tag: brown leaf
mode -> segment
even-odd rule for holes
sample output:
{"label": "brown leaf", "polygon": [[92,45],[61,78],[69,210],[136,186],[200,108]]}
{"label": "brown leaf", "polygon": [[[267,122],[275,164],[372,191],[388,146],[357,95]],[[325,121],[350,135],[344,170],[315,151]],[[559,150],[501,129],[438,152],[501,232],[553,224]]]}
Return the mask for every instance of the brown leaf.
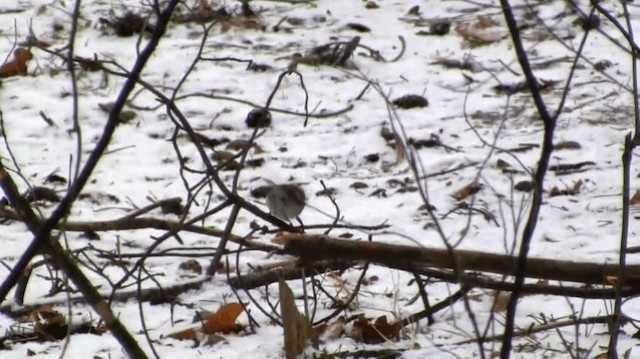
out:
{"label": "brown leaf", "polygon": [[511,167],[511,165],[507,162],[501,159],[498,159],[496,163],[496,167],[499,169],[504,171],[505,170]]}
{"label": "brown leaf", "polygon": [[179,268],[180,269],[187,272],[191,272],[197,274],[201,274],[203,270],[202,271],[202,267],[199,262],[193,259],[189,259],[191,260],[182,261],[184,262],[180,263]]}
{"label": "brown leaf", "polygon": [[387,142],[391,141],[395,139],[395,137],[394,133],[389,127],[383,126],[382,128],[381,126],[380,134],[383,139]]}
{"label": "brown leaf", "polygon": [[581,187],[583,183],[582,180],[577,180],[579,181],[575,182],[572,188],[568,188],[561,190],[554,186],[551,190],[549,194],[550,197],[559,196],[573,196],[579,194]]}
{"label": "brown leaf", "polygon": [[407,14],[409,15],[420,16],[420,7],[418,5],[414,5],[416,6],[411,7],[408,12]]}
{"label": "brown leaf", "polygon": [[353,324],[353,330],[350,336],[351,338],[370,344],[381,343],[396,338],[399,334],[401,327],[401,323],[388,323],[385,315],[377,318],[373,324],[369,323],[369,320],[363,316],[359,316]]}
{"label": "brown leaf", "polygon": [[27,49],[19,48],[14,51],[14,58],[12,61],[5,64],[0,67],[0,78],[4,78],[19,75],[27,75],[27,61],[33,58],[32,53]]}
{"label": "brown leaf", "polygon": [[514,187],[515,190],[523,192],[530,192],[534,189],[534,185],[533,182],[526,180],[525,181],[521,181],[515,184]]}
{"label": "brown leaf", "polygon": [[574,194],[580,193],[579,192],[583,183],[582,180],[578,180],[574,185],[572,189]]}
{"label": "brown leaf", "polygon": [[34,332],[40,340],[51,341],[56,341],[64,338],[68,332],[68,327],[66,324],[62,325],[58,325],[49,323],[44,323],[36,322],[34,328]]}
{"label": "brown leaf", "polygon": [[499,24],[491,15],[479,15],[477,18],[477,22],[472,26],[475,28],[480,29],[484,29],[496,26],[500,25]]}
{"label": "brown leaf", "polygon": [[553,147],[555,151],[560,150],[576,150],[581,149],[581,146],[579,142],[575,141],[563,141],[556,143]]}
{"label": "brown leaf", "polygon": [[365,33],[371,32],[371,29],[365,25],[357,23],[348,23],[346,26],[347,29],[353,30],[358,32]]}
{"label": "brown leaf", "polygon": [[206,340],[204,343],[204,345],[211,346],[213,346],[219,343],[221,343],[225,342],[226,338],[220,335],[216,334],[210,334],[206,339]]}
{"label": "brown leaf", "polygon": [[639,203],[640,203],[640,189],[637,189],[634,194],[631,198],[629,204],[631,205],[635,205]]}
{"label": "brown leaf", "polygon": [[261,23],[259,19],[254,16],[248,16],[238,15],[229,18],[221,22],[222,26],[222,32],[228,32],[231,28],[248,29],[264,30],[265,26]]}
{"label": "brown leaf", "polygon": [[195,328],[190,328],[175,333],[169,334],[168,337],[179,340],[192,340],[196,342],[197,343],[199,342],[198,335],[198,334]]}
{"label": "brown leaf", "polygon": [[242,329],[242,326],[235,323],[236,319],[244,310],[244,306],[239,303],[229,303],[224,305],[210,318],[203,324],[202,329],[204,333],[209,334],[221,332],[221,333],[236,332]]}
{"label": "brown leaf", "polygon": [[364,182],[359,181],[355,181],[357,182],[354,182],[349,186],[350,188],[358,190],[359,189],[364,189],[369,187],[369,185]]}
{"label": "brown leaf", "polygon": [[42,305],[37,307],[30,311],[27,317],[18,318],[18,322],[36,322],[44,320],[49,322],[62,323],[66,322],[63,315],[56,311],[52,309],[52,307],[48,305]]}
{"label": "brown leaf", "polygon": [[244,311],[244,306],[239,303],[229,303],[220,307],[217,312],[213,314],[199,313],[198,320],[205,320],[201,327],[199,326],[189,328],[167,335],[171,338],[181,340],[193,340],[198,345],[200,341],[199,336],[200,330],[206,334],[223,333],[236,332],[242,330],[243,327],[235,323],[238,315]]}
{"label": "brown leaf", "polygon": [[227,151],[216,151],[218,152],[214,152],[209,156],[214,160],[220,162],[224,162],[232,160],[236,156],[234,153]]}
{"label": "brown leaf", "polygon": [[472,183],[462,188],[455,192],[451,195],[455,200],[461,201],[474,194],[478,192],[482,189],[482,185],[478,183]]}
{"label": "brown leaf", "polygon": [[25,317],[19,318],[17,321],[22,323],[27,322],[35,323],[34,328],[34,332],[40,340],[53,341],[62,339],[68,334],[68,327],[65,316],[54,310],[50,306],[40,306],[34,309]]}
{"label": "brown leaf", "polygon": [[503,312],[507,310],[507,306],[511,298],[511,294],[510,292],[502,291],[498,291],[495,295],[495,307],[494,305],[495,310],[499,312]]}
{"label": "brown leaf", "polygon": [[379,7],[375,2],[371,1],[370,1],[366,3],[365,6],[366,9],[378,9]]}
{"label": "brown leaf", "polygon": [[242,139],[236,139],[238,140],[233,140],[227,143],[225,149],[229,150],[238,151],[246,150],[250,148],[252,144],[250,143],[252,142]]}
{"label": "brown leaf", "polygon": [[493,33],[489,31],[483,31],[484,29],[473,26],[468,24],[459,24],[454,27],[454,29],[457,33],[472,46],[480,46],[490,44],[501,40],[503,36],[501,34]]}
{"label": "brown leaf", "polygon": [[398,98],[392,101],[394,105],[402,109],[406,109],[417,108],[427,107],[429,104],[428,100],[424,96],[420,95],[410,94],[409,95],[405,95]]}
{"label": "brown leaf", "polygon": [[328,342],[333,341],[341,337],[345,330],[346,318],[343,316],[339,316],[336,320],[329,324],[324,324],[324,327],[319,326],[315,327],[316,333],[322,333],[322,338],[323,342]]}

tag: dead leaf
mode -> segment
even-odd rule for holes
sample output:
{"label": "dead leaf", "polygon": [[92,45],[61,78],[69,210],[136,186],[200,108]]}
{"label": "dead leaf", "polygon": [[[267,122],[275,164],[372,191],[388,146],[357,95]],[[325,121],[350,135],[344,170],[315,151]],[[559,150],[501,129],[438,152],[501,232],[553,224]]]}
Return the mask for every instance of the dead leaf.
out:
{"label": "dead leaf", "polygon": [[515,184],[514,187],[515,190],[523,192],[530,192],[534,189],[534,185],[533,182],[526,180],[525,181],[521,181]]}
{"label": "dead leaf", "polygon": [[226,338],[220,335],[216,334],[210,334],[206,339],[204,345],[213,346],[219,343],[222,343],[226,341]]}
{"label": "dead leaf", "polygon": [[629,204],[631,205],[635,205],[639,203],[640,203],[640,189],[637,189],[634,194],[631,198]]}
{"label": "dead leaf", "polygon": [[175,333],[169,334],[168,337],[179,340],[193,340],[196,344],[196,346],[199,342],[198,334],[196,328],[190,328]]}
{"label": "dead leaf", "polygon": [[189,259],[191,260],[182,261],[184,262],[180,263],[179,268],[180,269],[187,272],[191,272],[197,274],[201,274],[203,270],[202,271],[202,267],[199,262],[193,259]]}
{"label": "dead leaf", "polygon": [[5,64],[0,67],[0,78],[4,78],[19,75],[27,75],[27,61],[33,58],[32,53],[27,49],[23,48],[19,48],[14,51],[14,58],[12,61]]}
{"label": "dead leaf", "polygon": [[290,59],[289,71],[294,71],[298,64],[310,65],[311,66],[328,65],[332,66],[345,67],[348,65],[348,61],[352,56],[359,44],[360,40],[360,36],[356,36],[347,42],[333,42],[317,46],[308,51],[304,54],[296,53],[291,56]]}
{"label": "dead leaf", "polygon": [[579,142],[575,141],[561,141],[555,144],[554,145],[554,150],[576,150],[581,149],[581,146]]}
{"label": "dead leaf", "polygon": [[369,187],[369,185],[364,182],[359,181],[355,181],[357,182],[354,182],[349,186],[350,188],[358,190],[359,189],[364,189]]}
{"label": "dead leaf", "polygon": [[500,25],[499,24],[499,22],[494,19],[491,15],[479,15],[476,22],[473,26],[478,29],[484,29],[492,27]]}
{"label": "dead leaf", "polygon": [[379,7],[375,2],[371,1],[370,1],[366,3],[365,6],[366,9],[378,9]]}
{"label": "dead leaf", "polygon": [[498,159],[496,163],[496,167],[499,169],[503,171],[511,167],[511,165],[507,162],[501,159]]}
{"label": "dead leaf", "polygon": [[257,17],[253,16],[247,16],[239,15],[237,16],[233,16],[221,22],[221,29],[223,33],[228,32],[231,28],[248,29],[263,30],[266,28]]}
{"label": "dead leaf", "polygon": [[347,29],[353,30],[358,32],[365,33],[371,32],[371,29],[365,25],[357,23],[348,23],[346,26]]}
{"label": "dead leaf", "polygon": [[437,21],[433,23],[429,26],[429,33],[430,35],[434,35],[443,36],[449,33],[451,26],[451,22],[444,20],[440,20],[442,21]]}
{"label": "dead leaf", "polygon": [[394,133],[389,127],[383,126],[381,129],[380,134],[383,139],[387,142],[391,141],[395,139],[395,137]]}
{"label": "dead leaf", "polygon": [[[17,321],[22,323],[29,322],[49,321],[64,322],[64,316],[58,312],[54,310],[51,306],[47,305],[42,305],[37,307],[30,311],[28,315],[24,317],[18,318]],[[58,317],[62,317],[62,321],[61,319],[54,319]]]}
{"label": "dead leaf", "polygon": [[511,294],[510,292],[502,291],[498,291],[495,295],[495,302],[494,309],[499,312],[503,312],[506,311],[509,302],[511,298]]}
{"label": "dead leaf", "polygon": [[244,306],[239,303],[229,303],[224,305],[210,318],[202,325],[202,331],[207,334],[237,332],[243,329],[242,326],[235,323],[237,318],[244,310]]}
{"label": "dead leaf", "polygon": [[39,340],[51,341],[55,341],[65,338],[69,330],[69,329],[65,316],[54,310],[48,305],[43,305],[31,310],[28,315],[17,319],[17,322],[22,323],[30,323],[34,324],[33,330]]}
{"label": "dead leaf", "polygon": [[322,342],[330,342],[335,340],[341,337],[345,330],[346,319],[344,316],[340,316],[334,321],[328,325],[326,324],[322,327],[318,326],[313,329],[319,334],[322,333]]}
{"label": "dead leaf", "polygon": [[369,344],[381,343],[398,337],[401,328],[401,324],[397,322],[395,323],[388,323],[385,315],[383,315],[375,320],[375,321],[372,325],[368,319],[363,316],[357,318],[353,325],[353,329],[350,335],[351,338]]}
{"label": "dead leaf", "polygon": [[579,194],[582,184],[582,180],[577,180],[571,188],[567,188],[562,190],[559,189],[555,186],[552,188],[549,194],[550,197],[561,196],[573,196]]}
{"label": "dead leaf", "polygon": [[229,150],[238,151],[249,149],[251,146],[251,142],[246,140],[240,139],[236,140],[233,140],[227,143],[225,149]]}
{"label": "dead leaf", "polygon": [[394,105],[402,109],[421,108],[426,107],[429,105],[428,101],[425,97],[421,95],[409,94],[410,95],[405,95],[398,98],[392,101]]}
{"label": "dead leaf", "polygon": [[482,185],[479,183],[472,183],[460,189],[452,194],[451,196],[458,201],[461,201],[478,192],[482,189]]}
{"label": "dead leaf", "polygon": [[210,155],[211,159],[212,159],[218,162],[224,162],[232,160],[236,156],[234,153],[227,151],[216,151],[218,152],[214,152]]}
{"label": "dead leaf", "polygon": [[574,183],[574,185],[572,189],[575,194],[579,193],[580,190],[583,183],[583,181],[582,180],[578,180],[578,181]]}
{"label": "dead leaf", "polygon": [[487,27],[488,22],[480,22],[475,24],[468,24],[460,23],[455,26],[455,30],[464,40],[468,42],[470,46],[480,46],[494,43],[502,39],[506,35],[501,31],[496,31],[496,29]]}
{"label": "dead leaf", "polygon": [[40,340],[52,341],[56,341],[65,338],[68,332],[68,327],[65,322],[65,324],[56,324],[45,322],[36,322],[34,328],[34,332]]}

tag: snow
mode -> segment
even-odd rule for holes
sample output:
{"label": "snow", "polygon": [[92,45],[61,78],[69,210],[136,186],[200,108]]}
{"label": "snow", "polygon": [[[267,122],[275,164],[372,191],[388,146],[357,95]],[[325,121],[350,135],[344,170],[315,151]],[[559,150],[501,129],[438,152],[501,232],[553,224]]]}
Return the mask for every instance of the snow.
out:
{"label": "snow", "polygon": [[[360,70],[300,65],[312,113],[339,111],[353,104],[353,109],[336,117],[312,118],[304,128],[304,118],[272,110],[273,125],[256,141],[265,153],[250,152],[249,158],[265,158],[264,166],[241,170],[239,194],[267,211],[263,201],[249,196],[262,176],[277,182],[302,183],[309,202],[300,219],[306,224],[330,223],[336,210],[328,198],[316,194],[323,189],[320,180],[333,189],[344,223],[373,226],[385,222],[390,228],[374,232],[374,241],[442,248],[443,244],[425,212],[417,210],[423,203],[417,192],[400,193],[388,181],[414,179],[406,161],[396,165],[396,154],[379,135],[382,125],[389,126],[389,114],[383,97],[371,87],[357,100],[367,77],[391,100],[406,94],[424,94],[430,104],[426,109],[394,110],[407,139],[428,139],[432,134],[457,151],[447,151],[441,147],[416,150],[425,175],[473,164],[458,171],[425,179],[430,201],[440,216],[455,208],[454,193],[478,177],[486,187],[475,196],[474,204],[494,214],[501,225],[459,212],[439,219],[447,240],[462,249],[501,253],[514,247],[514,222],[523,226],[526,216],[508,208],[528,206],[529,196],[511,190],[512,184],[526,179],[537,163],[540,147],[511,154],[482,145],[484,141],[506,150],[525,144],[542,144],[542,124],[527,93],[517,93],[509,99],[491,89],[500,83],[509,84],[524,81],[499,8],[462,1],[430,2],[375,1],[381,9],[365,9],[365,2],[321,0],[300,4],[272,1],[251,1],[267,27],[267,31],[233,28],[227,32],[214,25],[203,48],[203,57],[248,59],[274,67],[265,73],[246,71],[247,62],[200,61],[177,93],[178,98],[196,93],[229,97],[263,105],[276,85],[278,76],[290,63],[284,57],[333,41],[348,41],[354,36],[389,60],[400,52],[399,35],[406,39],[406,50],[399,62],[379,63],[360,48],[352,60]],[[621,220],[621,156],[624,137],[632,128],[629,56],[595,31],[586,43],[585,57],[593,62],[608,60],[614,65],[605,71],[617,84],[581,60],[563,113],[559,119],[554,142],[579,141],[581,150],[555,150],[550,164],[596,162],[590,170],[565,175],[547,174],[544,202],[530,252],[532,257],[616,264]],[[137,86],[131,104],[153,110],[135,110],[137,117],[120,126],[84,191],[97,200],[81,199],[74,204],[69,221],[111,220],[150,203],[150,198],[188,197],[170,139],[175,127],[154,95]],[[3,79],[0,94],[3,127],[23,179],[11,172],[22,190],[41,184],[51,172],[69,179],[77,160],[76,134],[70,132],[73,113],[70,78],[61,59],[34,48],[28,76]],[[198,307],[211,310],[236,299],[222,275],[218,277],[179,297],[177,306],[143,304],[148,334],[161,358],[219,357],[224,358],[283,357],[282,329],[270,323],[242,291],[239,295],[260,325],[253,334],[225,335],[222,344],[193,346],[192,342],[166,338],[178,324],[190,323]],[[458,344],[475,337],[462,301],[435,315],[436,323],[428,328],[426,321],[407,327],[405,340],[367,346],[345,336],[320,345],[327,353],[368,348],[402,349],[405,358],[478,357],[477,343]],[[31,28],[38,39],[51,43],[50,51],[66,45],[73,2],[32,0],[0,4],[0,54],[10,54],[15,41],[24,41]],[[143,9],[141,4],[122,1],[84,1],[76,43],[77,56],[112,60],[129,70],[136,60],[138,37],[120,38],[105,32],[97,20]],[[201,25],[172,23],[141,77],[169,97],[197,55],[203,29]],[[367,275],[380,278],[363,287],[349,315],[364,313],[369,317],[403,318],[422,309],[422,302],[407,303],[417,292],[409,274],[372,265]],[[243,122],[251,106],[235,101],[193,95],[175,102],[196,131],[211,138],[248,139],[252,132]],[[79,119],[82,129],[82,163],[87,160],[108,118],[98,105],[115,101],[124,79],[78,69]],[[547,296],[526,296],[519,301],[517,325],[525,329],[542,313],[548,318],[600,315],[612,310],[612,302]],[[102,232],[97,242],[68,231],[66,243],[72,250],[92,246],[103,250],[141,253],[165,232],[158,230]],[[118,343],[109,333],[72,335],[64,356],[68,358],[126,358]],[[0,226],[0,278],[5,277],[33,237],[22,224],[11,221]],[[561,358],[567,355],[559,336],[553,330],[514,340],[514,358]],[[454,29],[456,23],[471,23],[487,13],[499,22],[503,41],[471,48]],[[554,17],[565,10],[563,1],[534,5],[571,47],[577,48],[584,31],[572,22],[576,16]],[[305,95],[297,75],[285,76],[270,107],[304,114]],[[606,350],[608,339],[604,325],[561,328],[563,334],[594,355]],[[573,54],[553,38],[523,31],[533,64]],[[182,282],[190,275],[178,269],[183,257],[152,257],[145,266],[163,286]],[[32,350],[37,358],[58,358],[64,345],[60,342],[14,344],[0,353],[1,358],[24,358]],[[143,334],[137,302],[113,302],[113,310],[150,355],[150,348]],[[48,270],[38,267],[27,288],[26,304],[65,300],[64,293],[49,297]],[[560,81],[544,98],[553,112],[571,65],[571,59],[535,72],[540,79]],[[446,36],[417,36],[416,32],[427,29],[402,20],[416,19],[406,12],[418,4],[425,20],[451,19],[454,23]],[[474,289],[470,305],[482,331],[489,319],[494,295],[490,290]],[[463,71],[432,64],[439,58],[463,60],[468,55],[486,71]],[[341,278],[324,278],[326,288],[353,290],[361,271],[349,269]],[[190,218],[218,205],[220,192],[214,189],[211,204],[205,187],[190,211]],[[243,252],[239,261],[242,270],[283,258],[267,258],[266,252]],[[217,247],[218,238],[181,232],[186,247]],[[434,282],[426,287],[433,304],[456,290],[457,286]],[[250,222],[267,223],[242,210],[232,232],[241,236],[250,232]],[[196,150],[188,140],[178,140],[183,157],[190,157],[189,167],[203,169]],[[548,197],[551,188],[568,189],[578,180],[584,181],[579,195]],[[288,30],[271,31],[283,16],[303,19],[302,26],[281,25]],[[229,209],[207,218],[206,225],[224,228]],[[86,269],[85,273],[103,293],[110,293],[106,279]],[[511,179],[494,166],[500,158],[520,172]],[[634,345],[632,327],[620,337],[619,353]],[[116,266],[105,266],[103,274],[117,282],[125,270]],[[501,334],[503,314],[496,313],[488,334]],[[636,237],[640,225],[631,220],[629,246],[640,245]],[[344,27],[352,22],[369,26],[371,33],[357,33]],[[636,299],[623,305],[625,315],[638,317]],[[329,299],[323,297],[316,319],[331,312]],[[3,165],[16,170],[4,145],[0,153]],[[0,331],[8,330],[15,321],[0,315]],[[366,238],[367,232],[336,230],[331,234],[354,233],[354,239]],[[619,4],[606,0],[603,4],[619,17]],[[175,220],[179,217],[156,210],[150,216]],[[302,295],[301,281],[289,281],[294,293]],[[613,26],[603,19],[603,32],[618,35]],[[179,245],[171,238],[156,250],[175,248]],[[73,313],[92,313],[90,307],[76,304]],[[251,291],[264,307],[264,288]],[[358,191],[348,186],[359,180],[370,187]],[[375,163],[366,162],[365,155],[377,153],[381,159]],[[632,169],[632,193],[637,187],[638,170]],[[499,341],[486,343],[486,350],[499,351]],[[201,176],[187,173],[185,177],[192,186]],[[41,111],[57,125],[51,128],[41,119]],[[270,242],[272,235],[254,234],[256,240]],[[386,197],[369,196],[377,189],[386,189]],[[270,286],[269,299],[275,304],[277,288]],[[56,207],[48,204],[39,209],[46,215]],[[236,172],[221,172],[227,184]],[[206,269],[210,258],[195,258]],[[67,187],[59,184],[54,186],[61,196]],[[248,326],[248,318],[242,313],[238,322]],[[637,20],[637,6],[628,4]],[[99,264],[108,262],[89,253]],[[228,1],[228,8],[237,9],[237,3]],[[54,307],[66,314],[66,305]],[[474,79],[469,85],[462,73]],[[627,261],[637,263],[636,253]],[[154,287],[147,279],[142,287]],[[228,257],[235,269],[235,256]]]}

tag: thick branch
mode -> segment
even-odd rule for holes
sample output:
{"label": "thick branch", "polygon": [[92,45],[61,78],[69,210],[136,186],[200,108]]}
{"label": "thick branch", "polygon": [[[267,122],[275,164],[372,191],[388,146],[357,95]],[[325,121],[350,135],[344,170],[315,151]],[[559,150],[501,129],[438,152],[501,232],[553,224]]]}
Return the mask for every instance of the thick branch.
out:
{"label": "thick branch", "polygon": [[[396,269],[419,272],[431,268],[443,268],[452,269],[455,262],[460,271],[477,271],[507,275],[516,275],[518,259],[512,256],[463,250],[454,250],[452,259],[447,249],[407,246],[361,241],[335,239],[330,236],[291,234],[282,238],[285,244],[284,253],[298,255],[306,262],[328,259],[343,261],[367,261]],[[564,261],[539,258],[529,258],[526,263],[524,275],[530,278],[575,282],[591,285],[611,285],[609,278],[615,278],[618,272],[618,265]],[[640,277],[640,265],[627,265],[625,269],[625,284],[632,287]]]}
{"label": "thick branch", "polygon": [[[109,231],[135,230],[142,229],[154,229],[172,231],[176,233],[183,231],[215,237],[220,237],[224,234],[222,230],[215,228],[186,224],[177,221],[146,217],[141,217],[135,218],[125,217],[120,219],[103,221],[74,221],[68,220],[63,223],[57,223],[53,228],[59,230],[77,232],[96,231],[94,232]],[[277,246],[247,240],[232,233],[229,237],[229,241],[242,245],[252,250],[273,251],[280,248]],[[21,221],[20,215],[13,209],[4,207],[0,207],[0,218],[4,218]]]}

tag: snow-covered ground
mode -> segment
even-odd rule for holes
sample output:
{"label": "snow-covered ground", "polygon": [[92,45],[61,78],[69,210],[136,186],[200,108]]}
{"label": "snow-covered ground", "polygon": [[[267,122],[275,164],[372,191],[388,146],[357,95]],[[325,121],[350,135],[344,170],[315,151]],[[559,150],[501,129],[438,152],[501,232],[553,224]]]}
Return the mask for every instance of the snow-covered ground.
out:
{"label": "snow-covered ground", "polygon": [[[262,151],[251,150],[248,159],[264,159],[264,165],[241,170],[238,193],[267,211],[263,200],[252,198],[250,191],[266,183],[261,178],[303,184],[309,204],[300,217],[306,225],[331,223],[335,207],[322,192],[321,180],[332,189],[344,223],[366,226],[388,223],[388,229],[372,232],[374,241],[435,247],[444,246],[416,191],[400,189],[417,186],[407,160],[397,163],[397,155],[380,134],[383,127],[403,125],[406,140],[429,140],[435,135],[444,146],[417,149],[424,176],[461,168],[423,181],[447,240],[462,249],[499,253],[510,252],[526,217],[530,195],[513,190],[513,184],[529,179],[540,154],[543,127],[527,90],[508,97],[494,87],[524,81],[498,1],[377,1],[373,2],[320,0],[307,2],[251,1],[267,30],[213,26],[203,47],[202,58],[181,86],[176,103],[196,131],[212,139],[248,139],[252,132],[244,121],[252,106],[228,98],[264,105],[293,54],[304,53],[318,45],[361,37],[360,44],[376,50],[387,60],[401,52],[401,36],[406,45],[403,56],[395,62],[378,61],[364,48],[356,49],[351,68],[297,65],[308,94],[308,110],[315,114],[353,108],[337,116],[309,119],[277,110],[304,114],[305,94],[297,75],[285,76],[272,101],[272,125],[256,141]],[[617,264],[621,217],[621,157],[624,137],[633,127],[630,56],[596,30],[588,36],[553,143],[575,141],[580,148],[555,150],[550,165],[591,162],[584,171],[567,174],[549,173],[544,185],[546,194],[531,249],[532,257]],[[137,86],[128,108],[137,117],[118,126],[111,144],[71,212],[68,221],[101,221],[119,218],[135,208],[150,205],[151,199],[188,198],[171,137],[176,127],[154,95]],[[61,58],[34,48],[28,76],[3,79],[0,94],[3,128],[23,179],[12,173],[23,191],[31,186],[52,186],[63,195],[67,185],[46,182],[52,172],[68,179],[77,158],[77,136],[73,131],[72,82]],[[226,335],[222,343],[193,347],[193,342],[164,338],[190,323],[198,308],[215,311],[221,304],[236,300],[222,275],[180,296],[175,306],[142,304],[147,330],[160,357],[282,358],[282,328],[271,324],[242,291],[240,295],[260,325],[254,334]],[[525,16],[526,2],[513,2],[520,22],[533,25],[521,31],[538,79],[558,82],[543,95],[552,112],[556,107],[584,31],[564,1],[532,5],[556,39],[532,16]],[[400,349],[406,358],[478,358],[476,342],[460,343],[476,337],[461,301],[435,316],[436,324],[407,327],[401,341],[366,346],[344,335],[321,344],[324,352],[384,348]],[[30,30],[54,52],[67,44],[74,1],[33,1],[0,3],[0,54],[10,56],[15,42],[25,42]],[[99,21],[146,9],[139,1],[84,1],[74,48],[77,56],[114,61],[129,70],[146,38],[117,37]],[[202,25],[172,23],[141,77],[169,98],[198,53],[204,30]],[[409,302],[417,293],[410,274],[373,266],[368,281],[347,314],[365,313],[369,319],[385,315],[391,321],[422,310],[422,301]],[[82,132],[81,162],[90,155],[108,117],[99,105],[114,102],[125,79],[78,68],[78,114]],[[612,310],[611,302],[548,296],[525,296],[519,303],[517,326],[526,327],[542,314],[547,318],[600,315]],[[91,240],[77,232],[66,233],[66,244],[73,249],[88,247],[124,253],[142,253],[163,230],[100,232],[100,240]],[[126,358],[115,338],[106,335],[73,334],[65,358]],[[22,223],[9,221],[0,225],[0,278],[5,277],[33,237]],[[514,340],[514,358],[569,357],[558,333],[552,330]],[[564,337],[592,357],[606,349],[608,337],[605,325],[559,328]],[[146,268],[163,286],[201,277],[178,268],[186,258],[167,256],[147,259]],[[15,344],[0,352],[1,358],[59,357],[64,341]],[[48,299],[50,272],[39,266],[26,289],[25,304],[64,300],[62,292]],[[497,222],[459,210],[452,195],[478,177],[484,188],[474,196],[473,205],[494,216]],[[149,353],[136,301],[113,303],[113,310]],[[477,289],[471,292],[470,304],[482,331],[491,313],[493,291]],[[424,95],[430,106],[406,110],[393,108],[398,117],[391,122],[384,96],[392,100],[407,94]],[[181,232],[187,254],[213,253],[219,238]],[[322,285],[346,297],[361,273],[352,269],[339,277],[326,276]],[[190,211],[191,218],[219,204],[220,194],[215,187],[202,189]],[[282,259],[258,251],[241,253],[242,270]],[[197,151],[184,135],[177,141],[189,167],[203,169]],[[250,222],[267,223],[242,210],[232,232],[242,237],[250,232]],[[432,304],[444,298],[458,287],[436,282],[426,286]],[[125,270],[88,251],[112,281],[118,281]],[[470,31],[493,39],[488,45],[472,45],[462,35],[464,26],[487,25]],[[422,34],[436,21],[451,21],[451,30],[443,36]],[[205,225],[224,228],[230,209],[206,218]],[[579,180],[583,183],[577,195],[549,197],[552,188],[571,189]],[[438,65],[444,58],[472,62],[473,67],[462,70]],[[248,71],[246,62],[220,60],[229,57],[270,66],[265,72]],[[106,294],[110,285],[98,274],[85,270],[90,279]],[[601,31],[626,44],[612,24],[603,19]],[[620,353],[634,344],[631,328],[621,336]],[[504,314],[497,312],[488,333],[500,334]],[[622,309],[633,319],[640,313],[639,304],[631,300]],[[618,2],[601,2],[624,24]],[[638,222],[631,220],[629,246],[636,246]],[[75,304],[71,312],[80,317],[89,315],[90,307]],[[16,170],[4,145],[0,153],[3,165]],[[14,319],[0,315],[0,331],[14,327]],[[326,296],[319,304],[318,317],[331,312]],[[352,233],[357,241],[370,233],[338,229],[331,234]],[[178,216],[156,210],[148,215],[177,221]],[[487,357],[499,350],[499,341],[485,344]],[[514,174],[505,174],[496,162],[500,159],[510,164]],[[182,247],[170,238],[157,251]],[[193,186],[202,176],[185,172],[185,179]],[[46,202],[38,208],[46,215],[56,206]],[[230,184],[236,172],[222,171],[222,178]],[[302,295],[300,281],[290,281],[294,293]],[[253,234],[256,240],[270,242],[273,235]],[[264,289],[252,290],[254,298],[264,300]],[[612,63],[603,71],[595,70],[593,63]],[[637,169],[632,170],[632,192],[637,188]],[[238,12],[239,4],[227,0],[226,8]],[[640,12],[629,3],[636,26]],[[276,302],[277,286],[272,285],[268,295]],[[211,259],[195,257],[205,269]],[[352,24],[364,25],[370,32],[359,32]],[[363,77],[376,84],[382,93],[368,86]],[[366,188],[352,188],[355,181],[367,184]],[[246,325],[249,321],[243,313],[237,321]],[[370,154],[380,155],[376,162],[366,160]],[[40,113],[56,123],[49,127]],[[532,149],[509,152],[529,144]],[[55,306],[66,314],[66,305]],[[418,4],[419,14],[409,11]],[[149,280],[142,287],[155,287]]]}

